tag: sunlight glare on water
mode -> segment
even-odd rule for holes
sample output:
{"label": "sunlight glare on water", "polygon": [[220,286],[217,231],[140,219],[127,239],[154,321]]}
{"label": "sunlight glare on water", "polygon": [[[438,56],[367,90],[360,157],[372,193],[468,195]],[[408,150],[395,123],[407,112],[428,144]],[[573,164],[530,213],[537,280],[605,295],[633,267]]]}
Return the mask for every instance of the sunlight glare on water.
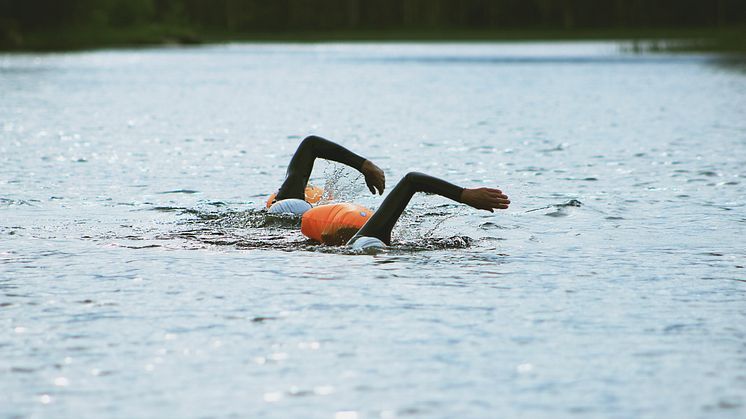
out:
{"label": "sunlight glare on water", "polygon": [[[746,410],[746,253],[743,241],[746,219],[746,73],[711,55],[627,55],[614,43],[390,44],[237,44],[185,48],[0,55],[0,325],[0,417],[274,417],[363,418],[422,417],[609,417],[742,418]],[[422,171],[464,186],[498,186],[512,198],[511,208],[491,215],[433,196],[416,196],[394,231],[394,247],[371,256],[310,243],[298,232],[298,219],[268,216],[261,210],[268,195],[277,189],[297,144],[309,133],[327,137],[374,161],[386,171],[389,190],[407,171]],[[382,197],[369,195],[360,174],[320,161],[311,181],[327,188],[333,198],[377,208]]]}

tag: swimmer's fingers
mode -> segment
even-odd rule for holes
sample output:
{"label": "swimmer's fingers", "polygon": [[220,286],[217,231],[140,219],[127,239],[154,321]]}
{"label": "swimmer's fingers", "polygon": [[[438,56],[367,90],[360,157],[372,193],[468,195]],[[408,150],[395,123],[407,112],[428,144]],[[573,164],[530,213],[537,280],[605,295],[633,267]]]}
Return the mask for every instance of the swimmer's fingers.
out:
{"label": "swimmer's fingers", "polygon": [[366,183],[371,193],[375,195],[377,190],[380,196],[383,192],[385,187],[385,179],[381,172],[380,176],[366,176]]}
{"label": "swimmer's fingers", "polygon": [[370,179],[366,179],[366,181],[371,192],[371,193],[376,194],[376,190],[380,196],[383,192],[385,187],[385,179],[382,173],[377,177],[371,177]]}
{"label": "swimmer's fingers", "polygon": [[495,197],[504,199],[508,199],[508,196],[503,193],[500,189],[486,188],[484,188],[490,196],[494,196]]}
{"label": "swimmer's fingers", "polygon": [[510,201],[507,196],[507,195],[501,194],[497,195],[499,196],[493,197],[493,208],[500,209],[506,209],[509,207]]}
{"label": "swimmer's fingers", "polygon": [[498,189],[486,188],[488,194],[493,200],[493,204],[494,204],[493,208],[503,209],[507,208],[510,203],[508,196]]}
{"label": "swimmer's fingers", "polygon": [[488,202],[487,204],[489,212],[494,212],[493,209],[506,209],[509,207],[510,201],[506,198],[497,198],[491,197]]}
{"label": "swimmer's fingers", "polygon": [[502,209],[507,208],[510,203],[510,201],[507,195],[501,194],[497,195],[491,195],[490,197],[492,200],[493,207]]}
{"label": "swimmer's fingers", "polygon": [[365,177],[366,183],[370,191],[374,194],[378,191],[381,196],[385,188],[385,174],[380,168],[370,161],[366,160],[362,166],[361,171]]}
{"label": "swimmer's fingers", "polygon": [[489,188],[473,188],[471,189],[464,189],[461,196],[461,201],[466,204],[478,209],[486,210],[492,212],[496,209],[507,209],[510,203],[510,201],[507,196],[497,189]]}
{"label": "swimmer's fingers", "polygon": [[378,183],[376,186],[377,190],[378,188],[379,195],[382,195],[384,191],[385,187],[385,176],[383,172],[381,170],[380,176],[380,180],[379,178]]}

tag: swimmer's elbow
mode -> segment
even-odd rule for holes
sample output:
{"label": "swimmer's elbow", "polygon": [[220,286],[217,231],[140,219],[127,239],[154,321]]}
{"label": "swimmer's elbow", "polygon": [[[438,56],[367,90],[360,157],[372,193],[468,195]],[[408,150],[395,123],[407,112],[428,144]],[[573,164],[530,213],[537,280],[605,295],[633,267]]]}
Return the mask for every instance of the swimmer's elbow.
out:
{"label": "swimmer's elbow", "polygon": [[407,182],[413,184],[418,184],[422,182],[425,177],[427,176],[420,172],[409,172],[402,178]]}
{"label": "swimmer's elbow", "polygon": [[314,135],[310,135],[306,137],[305,137],[301,143],[301,146],[309,146],[311,147],[321,142],[326,141],[321,137]]}

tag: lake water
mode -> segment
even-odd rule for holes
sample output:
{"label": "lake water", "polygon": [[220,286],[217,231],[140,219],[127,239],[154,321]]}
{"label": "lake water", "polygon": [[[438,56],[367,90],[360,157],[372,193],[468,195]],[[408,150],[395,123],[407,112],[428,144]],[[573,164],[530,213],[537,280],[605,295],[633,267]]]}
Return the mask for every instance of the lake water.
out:
{"label": "lake water", "polygon": [[[746,410],[746,74],[742,65],[705,55],[629,55],[614,43],[433,44],[253,44],[0,56],[0,417],[120,417],[486,418],[499,417],[550,418],[743,418]],[[296,219],[269,219],[259,210],[283,180],[286,165],[301,139],[310,133],[327,137],[376,162],[386,171],[389,189],[409,170],[426,172],[465,186],[498,186],[512,198],[511,208],[491,215],[433,196],[417,196],[395,230],[395,246],[374,256],[309,243],[299,234]],[[338,198],[376,208],[382,198],[368,194],[359,175],[332,164],[317,163],[313,180]]]}

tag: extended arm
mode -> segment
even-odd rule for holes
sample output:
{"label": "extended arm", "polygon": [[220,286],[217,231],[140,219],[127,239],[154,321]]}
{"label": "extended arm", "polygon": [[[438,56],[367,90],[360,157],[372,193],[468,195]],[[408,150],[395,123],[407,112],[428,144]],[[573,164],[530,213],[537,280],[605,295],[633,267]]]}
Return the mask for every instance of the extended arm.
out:
{"label": "extended arm", "polygon": [[441,195],[452,200],[466,204],[475,208],[493,212],[493,209],[506,209],[510,203],[508,197],[499,190],[491,188],[481,188],[465,189],[438,178],[421,173],[410,172],[395,186],[374,214],[350,241],[348,244],[352,243],[358,238],[363,236],[376,238],[388,245],[391,240],[391,231],[411,199],[416,192],[423,192]]}

